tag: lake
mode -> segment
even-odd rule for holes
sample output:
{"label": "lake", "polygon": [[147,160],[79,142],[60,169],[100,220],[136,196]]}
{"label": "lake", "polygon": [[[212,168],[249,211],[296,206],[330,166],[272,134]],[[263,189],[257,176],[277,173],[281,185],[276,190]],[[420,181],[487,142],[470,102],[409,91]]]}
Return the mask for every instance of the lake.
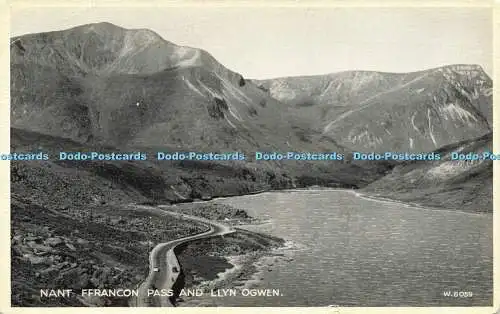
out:
{"label": "lake", "polygon": [[[211,305],[224,306],[325,306],[329,305],[350,306],[492,306],[492,226],[492,214],[476,214],[457,211],[419,208],[393,202],[379,201],[363,198],[349,190],[292,190],[218,199],[215,201],[246,210],[252,216],[270,220],[267,224],[244,227],[248,229],[277,236],[293,242],[293,248],[288,249],[288,254],[293,256],[293,260],[282,260],[272,264],[272,271],[263,271],[254,288],[279,289],[283,296],[257,297],[242,296],[211,299]],[[455,292],[463,292],[454,297]]]}

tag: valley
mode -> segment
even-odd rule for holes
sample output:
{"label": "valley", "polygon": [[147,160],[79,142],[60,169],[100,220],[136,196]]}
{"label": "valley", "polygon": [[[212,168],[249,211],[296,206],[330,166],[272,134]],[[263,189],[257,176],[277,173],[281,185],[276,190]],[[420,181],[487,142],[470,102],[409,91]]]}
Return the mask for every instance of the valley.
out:
{"label": "valley", "polygon": [[[258,223],[263,218],[253,216],[243,209],[216,202],[202,205],[196,201],[315,186],[358,190],[361,194],[442,209],[480,213],[492,213],[492,161],[462,162],[449,160],[452,151],[474,152],[492,149],[492,81],[479,65],[451,65],[409,73],[351,71],[314,76],[252,79],[226,68],[205,50],[177,45],[146,29],[127,29],[108,23],[95,23],[59,31],[23,35],[11,39],[11,152],[48,153],[48,160],[11,161],[11,216],[12,302],[14,306],[126,306],[128,301],[122,298],[91,298],[45,299],[40,297],[39,289],[72,288],[76,290],[117,286],[135,287],[148,276],[148,255],[154,246],[206,231],[206,226],[178,216],[165,216],[141,210],[141,206],[167,206],[166,210],[237,225]],[[226,236],[198,240],[179,246],[179,262],[184,272],[177,285],[197,286],[202,280],[189,271],[195,271],[209,281],[232,266],[226,258],[232,254],[263,255],[284,244],[284,240],[262,233],[239,230]],[[350,156],[352,152],[439,152],[445,158],[433,161],[408,161],[304,160],[156,160],[82,161],[57,159],[61,152],[143,153],[154,157],[159,152],[240,153],[251,157],[257,152],[284,152],[336,154]],[[214,267],[202,267],[200,260]]]}

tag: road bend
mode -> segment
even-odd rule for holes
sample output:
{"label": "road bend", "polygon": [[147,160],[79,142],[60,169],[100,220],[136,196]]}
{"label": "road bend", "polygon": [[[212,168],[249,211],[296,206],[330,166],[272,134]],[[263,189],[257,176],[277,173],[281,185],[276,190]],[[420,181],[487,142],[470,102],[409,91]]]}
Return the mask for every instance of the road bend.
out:
{"label": "road bend", "polygon": [[[171,301],[168,295],[161,296],[157,295],[148,296],[148,290],[152,289],[156,289],[161,293],[163,288],[165,292],[171,291],[173,286],[177,280],[181,267],[173,250],[179,245],[191,241],[210,237],[219,236],[235,232],[232,227],[200,217],[189,215],[168,211],[155,207],[140,205],[134,205],[142,211],[147,211],[164,216],[171,216],[182,219],[194,221],[208,226],[209,230],[205,232],[185,237],[156,245],[150,253],[149,258],[149,273],[147,278],[139,285],[138,292],[139,296],[131,298],[129,305],[132,307],[169,307],[174,306]],[[172,270],[177,267],[178,273]]]}

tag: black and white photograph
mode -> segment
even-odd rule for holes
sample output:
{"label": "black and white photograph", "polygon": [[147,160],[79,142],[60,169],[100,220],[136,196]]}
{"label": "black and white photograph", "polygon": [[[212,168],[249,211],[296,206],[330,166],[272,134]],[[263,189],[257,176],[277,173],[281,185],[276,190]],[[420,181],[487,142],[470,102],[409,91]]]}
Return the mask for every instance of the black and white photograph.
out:
{"label": "black and white photograph", "polygon": [[11,6],[9,39],[10,61],[10,151],[0,151],[1,162],[10,164],[10,307],[489,307],[493,307],[493,160],[500,160],[500,151],[493,150],[493,6],[444,7],[264,6],[219,6],[206,4],[198,6],[32,6]]}

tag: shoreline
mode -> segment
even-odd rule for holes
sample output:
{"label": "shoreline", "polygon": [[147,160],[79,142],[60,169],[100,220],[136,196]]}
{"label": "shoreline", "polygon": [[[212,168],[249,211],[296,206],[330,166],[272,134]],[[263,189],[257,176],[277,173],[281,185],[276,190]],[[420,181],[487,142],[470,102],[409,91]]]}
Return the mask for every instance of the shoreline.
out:
{"label": "shoreline", "polygon": [[386,203],[392,203],[396,204],[401,205],[408,208],[414,208],[422,210],[442,211],[455,213],[459,213],[475,215],[493,214],[486,212],[475,212],[467,211],[460,209],[445,208],[441,208],[433,206],[429,206],[418,203],[405,201],[400,200],[387,197],[380,196],[376,194],[371,194],[366,192],[362,193],[357,191],[343,190],[353,194],[363,199],[379,202]]}
{"label": "shoreline", "polygon": [[242,194],[233,194],[212,196],[205,198],[196,198],[192,199],[186,198],[177,200],[163,201],[165,202],[155,201],[147,201],[135,204],[137,205],[156,206],[168,205],[168,206],[180,204],[203,203],[212,201],[216,201],[218,199],[223,199],[228,198],[262,194],[265,193],[274,193],[281,192],[286,193],[287,191],[291,192],[296,191],[303,191],[326,190],[359,190],[359,188],[328,187],[315,185],[304,187],[285,187],[282,189],[272,189],[264,190],[252,191]]}
{"label": "shoreline", "polygon": [[[425,205],[420,203],[400,200],[401,199],[392,198],[378,194],[373,194],[369,192],[360,192],[362,188],[325,187],[325,186],[312,185],[307,187],[293,188],[274,189],[254,191],[243,194],[214,196],[207,199],[186,199],[175,201],[171,201],[167,204],[163,203],[159,203],[150,204],[150,206],[154,206],[184,204],[204,203],[235,197],[239,197],[255,195],[267,193],[284,193],[310,191],[342,191],[352,193],[361,198],[375,201],[396,203],[404,206],[427,210],[445,211],[466,213],[475,215],[488,214],[493,214],[490,212],[474,212],[456,208],[442,208],[430,205]],[[145,203],[137,203],[137,205],[142,205]]]}
{"label": "shoreline", "polygon": [[[233,266],[222,272],[217,273],[217,278],[210,280],[205,280],[195,285],[188,287],[188,289],[201,289],[206,292],[211,290],[224,289],[236,289],[236,290],[257,288],[264,279],[263,275],[268,272],[274,271],[278,263],[287,263],[294,260],[294,252],[301,248],[291,241],[286,241],[281,247],[275,248],[268,251],[254,252],[240,255],[224,256],[223,258]],[[209,302],[212,298],[206,297],[184,297],[180,302],[176,302],[176,307],[191,307],[202,306]]]}

